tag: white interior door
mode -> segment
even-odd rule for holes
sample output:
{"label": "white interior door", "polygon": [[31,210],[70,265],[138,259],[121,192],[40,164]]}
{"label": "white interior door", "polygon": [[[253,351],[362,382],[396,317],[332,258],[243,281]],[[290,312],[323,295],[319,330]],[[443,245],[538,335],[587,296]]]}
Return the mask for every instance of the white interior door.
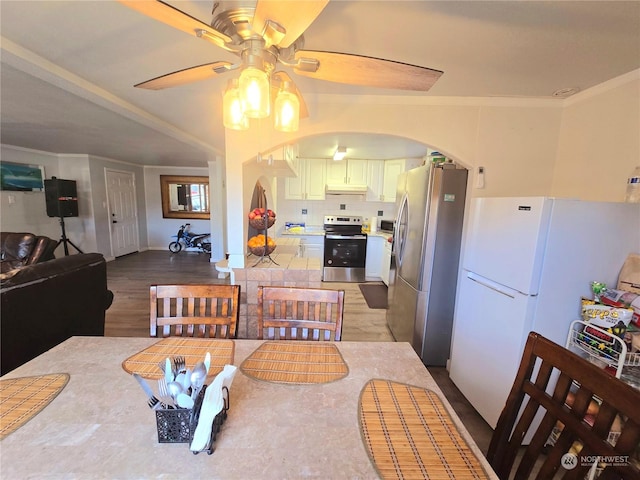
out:
{"label": "white interior door", "polygon": [[113,256],[116,257],[139,251],[137,220],[137,206],[135,200],[135,178],[134,173],[110,170],[106,170],[107,193],[109,205],[111,248]]}

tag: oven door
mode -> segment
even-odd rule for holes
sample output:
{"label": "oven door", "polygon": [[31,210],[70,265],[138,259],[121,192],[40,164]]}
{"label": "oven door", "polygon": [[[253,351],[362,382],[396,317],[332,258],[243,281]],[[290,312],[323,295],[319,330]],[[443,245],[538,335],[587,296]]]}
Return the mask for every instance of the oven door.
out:
{"label": "oven door", "polygon": [[339,267],[364,268],[366,261],[366,248],[367,236],[364,234],[346,235],[334,234],[326,234],[324,246],[324,267]]}
{"label": "oven door", "polygon": [[328,234],[325,235],[324,250],[324,258],[323,281],[361,282],[365,281],[366,248],[367,234]]}

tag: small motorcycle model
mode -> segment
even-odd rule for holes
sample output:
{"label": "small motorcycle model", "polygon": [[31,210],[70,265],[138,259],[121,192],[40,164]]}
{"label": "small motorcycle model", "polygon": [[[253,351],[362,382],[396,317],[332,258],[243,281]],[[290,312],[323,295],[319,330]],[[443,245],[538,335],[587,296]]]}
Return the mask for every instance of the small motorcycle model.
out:
{"label": "small motorcycle model", "polygon": [[178,234],[173,236],[177,239],[170,243],[168,248],[173,253],[178,253],[184,248],[197,248],[206,253],[211,253],[211,242],[209,241],[210,233],[201,234],[197,234],[190,232],[190,224],[188,223],[181,226],[178,232]]}

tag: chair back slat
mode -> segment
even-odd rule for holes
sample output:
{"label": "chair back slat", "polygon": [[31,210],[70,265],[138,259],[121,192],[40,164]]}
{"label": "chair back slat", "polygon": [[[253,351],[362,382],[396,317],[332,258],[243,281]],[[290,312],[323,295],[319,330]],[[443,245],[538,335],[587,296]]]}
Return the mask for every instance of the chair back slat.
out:
{"label": "chair back slat", "polygon": [[[640,392],[624,382],[565,348],[534,332],[530,332],[517,375],[491,440],[487,457],[500,479],[523,479],[536,478],[542,480],[560,477],[564,479],[585,479],[595,461],[600,472],[598,479],[629,479],[640,480],[640,468],[631,460],[640,443]],[[527,445],[522,445],[526,435],[531,436]],[[536,414],[539,410],[543,412],[542,421]]]}
{"label": "chair back slat", "polygon": [[344,290],[290,287],[268,286],[259,286],[258,291],[258,338],[279,340],[340,341],[341,337],[344,303]]}
{"label": "chair back slat", "polygon": [[221,338],[235,338],[239,314],[239,307],[240,287],[236,285],[188,285],[151,285],[150,290],[150,335],[154,337],[160,334],[162,337],[173,336]]}

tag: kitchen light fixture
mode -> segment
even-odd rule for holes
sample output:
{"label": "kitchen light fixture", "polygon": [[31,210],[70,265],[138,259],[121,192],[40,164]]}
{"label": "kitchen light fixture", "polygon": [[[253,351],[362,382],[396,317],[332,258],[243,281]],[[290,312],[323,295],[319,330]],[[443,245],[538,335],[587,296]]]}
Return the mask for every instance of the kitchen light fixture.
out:
{"label": "kitchen light fixture", "polygon": [[[272,53],[264,48],[264,40],[253,40],[248,43],[242,54],[244,68],[235,82],[229,84],[223,102],[224,127],[237,130],[247,130],[249,118],[263,119],[270,116],[273,110],[274,116],[274,127],[278,130],[284,132],[293,132],[298,130],[300,109],[300,102],[295,87],[290,80],[286,80],[277,75],[272,78],[276,58],[271,58]],[[271,103],[272,92],[275,96],[273,107]]]}
{"label": "kitchen light fixture", "polygon": [[338,146],[335,151],[333,155],[333,160],[336,161],[340,161],[344,159],[346,155],[347,151],[347,148],[345,147]]}
{"label": "kitchen light fixture", "polygon": [[284,81],[280,90],[276,98],[274,107],[275,113],[274,125],[275,129],[284,132],[294,132],[298,130],[300,105],[299,99],[293,90],[290,82]]}
{"label": "kitchen light fixture", "polygon": [[238,86],[244,114],[249,118],[265,118],[269,116],[270,112],[270,89],[269,78],[266,72],[251,66],[244,68],[239,77]]}
{"label": "kitchen light fixture", "polygon": [[244,114],[238,86],[238,79],[237,78],[229,80],[228,85],[223,98],[223,123],[226,128],[237,130],[247,130],[249,127],[249,118]]}

